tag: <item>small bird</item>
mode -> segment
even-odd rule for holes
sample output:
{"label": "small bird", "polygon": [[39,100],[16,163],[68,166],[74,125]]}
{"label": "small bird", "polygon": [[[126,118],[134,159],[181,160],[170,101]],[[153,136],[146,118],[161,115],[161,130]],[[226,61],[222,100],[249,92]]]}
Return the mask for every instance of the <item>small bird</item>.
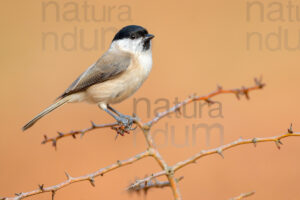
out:
{"label": "small bird", "polygon": [[154,37],[154,35],[148,33],[146,29],[140,26],[134,25],[128,25],[130,26],[123,27],[114,37],[109,49],[93,64],[74,81],[64,93],[57,98],[56,102],[44,110],[25,125],[22,129],[24,131],[32,126],[40,119],[47,114],[66,103],[81,102],[85,101],[86,102],[96,104],[102,109],[112,116],[120,124],[126,127],[130,127],[134,119],[133,117],[121,114],[121,113],[111,107],[110,104],[115,104],[121,102],[135,93],[146,79],[147,78],[152,67],[152,56],[151,41]]}

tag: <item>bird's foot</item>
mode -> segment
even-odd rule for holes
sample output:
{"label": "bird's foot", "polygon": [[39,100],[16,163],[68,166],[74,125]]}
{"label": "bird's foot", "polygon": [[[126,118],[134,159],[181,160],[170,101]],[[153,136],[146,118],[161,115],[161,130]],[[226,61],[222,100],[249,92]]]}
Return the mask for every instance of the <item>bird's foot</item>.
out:
{"label": "bird's foot", "polygon": [[119,126],[117,127],[113,127],[113,129],[117,131],[117,133],[123,136],[125,132],[126,133],[129,134],[130,132],[131,131],[136,129],[136,127],[133,127],[133,125],[136,120],[136,118],[128,115],[123,115],[124,114],[120,115],[120,116],[116,118],[118,123],[119,123]]}

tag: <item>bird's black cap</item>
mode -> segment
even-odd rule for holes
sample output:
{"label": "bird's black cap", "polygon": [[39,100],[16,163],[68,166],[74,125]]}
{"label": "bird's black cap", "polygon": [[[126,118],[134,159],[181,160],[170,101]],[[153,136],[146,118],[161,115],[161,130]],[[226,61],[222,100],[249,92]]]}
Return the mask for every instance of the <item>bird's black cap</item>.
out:
{"label": "bird's black cap", "polygon": [[140,26],[136,25],[130,25],[122,28],[115,36],[113,40],[114,41],[127,38],[134,39],[142,37],[146,37],[144,36],[148,35],[148,31],[144,28]]}

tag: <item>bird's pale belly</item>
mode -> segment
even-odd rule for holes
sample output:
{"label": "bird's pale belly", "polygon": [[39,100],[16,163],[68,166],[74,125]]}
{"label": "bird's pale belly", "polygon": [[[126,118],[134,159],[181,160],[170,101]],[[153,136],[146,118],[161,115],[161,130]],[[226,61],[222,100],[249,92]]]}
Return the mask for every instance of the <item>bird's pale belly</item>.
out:
{"label": "bird's pale belly", "polygon": [[147,77],[149,73],[144,73],[144,70],[139,68],[135,68],[133,69],[129,69],[118,78],[116,79],[106,81],[92,86],[85,91],[86,95],[86,100],[90,103],[98,103],[113,104],[118,103],[124,100],[134,94],[139,88]]}

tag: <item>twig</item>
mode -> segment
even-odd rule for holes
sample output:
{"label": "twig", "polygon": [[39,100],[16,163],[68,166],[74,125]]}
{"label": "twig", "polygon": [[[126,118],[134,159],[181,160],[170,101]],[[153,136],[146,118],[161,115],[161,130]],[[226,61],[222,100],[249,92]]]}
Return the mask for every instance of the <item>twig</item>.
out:
{"label": "twig", "polygon": [[[261,138],[243,139],[241,138],[233,142],[220,146],[219,147],[207,150],[203,150],[189,158],[183,161],[177,162],[175,165],[168,167],[175,172],[184,167],[191,164],[195,164],[197,160],[203,157],[214,154],[219,154],[223,159],[224,157],[223,152],[234,147],[241,145],[253,143],[255,147],[257,143],[270,142],[274,142],[277,148],[280,149],[280,148],[282,144],[281,140],[288,137],[296,136],[300,136],[300,133],[291,133],[287,132],[282,135],[278,136],[269,137]],[[147,177],[139,181],[139,184],[142,184],[152,178],[148,177]],[[163,171],[156,173],[157,174],[163,173]]]}
{"label": "twig", "polygon": [[[158,122],[161,119],[175,112],[180,111],[180,108],[195,101],[205,101],[209,103],[215,103],[211,100],[211,98],[221,94],[234,94],[239,100],[241,95],[245,95],[248,100],[249,98],[249,92],[252,91],[262,89],[265,85],[262,81],[261,79],[254,79],[255,85],[256,86],[248,87],[249,88],[244,87],[233,89],[224,90],[221,86],[218,86],[216,91],[210,93],[202,96],[191,96],[185,100],[179,103],[167,110],[162,112],[158,113],[156,117],[146,123],[142,123],[141,121],[137,121],[135,122],[143,131],[148,130],[149,130],[151,126]],[[72,131],[71,131],[67,133],[58,132],[58,135],[54,137],[50,138],[46,135],[44,135],[44,139],[41,144],[45,144],[51,142],[54,147],[58,146],[57,145],[57,141],[64,138],[71,136],[75,139],[77,134],[78,135],[82,135],[95,129],[102,128],[113,127],[118,126],[118,122],[108,124],[104,124],[98,125],[92,122],[91,123],[91,127],[82,130]]]}
{"label": "twig", "polygon": [[[145,157],[150,156],[154,158],[161,168],[162,171],[138,181],[133,184],[129,188],[140,190],[156,187],[164,187],[168,186],[172,189],[173,195],[175,200],[182,200],[178,186],[179,179],[176,179],[174,175],[177,170],[194,162],[201,157],[215,153],[218,153],[223,156],[222,151],[226,150],[235,146],[242,144],[272,141],[276,143],[277,147],[280,147],[280,139],[290,136],[297,136],[300,134],[292,132],[292,127],[290,127],[287,134],[279,137],[271,138],[255,138],[251,140],[239,140],[230,144],[222,146],[218,148],[206,151],[203,151],[193,157],[181,162],[179,162],[173,166],[169,166],[160,154],[155,145],[154,141],[150,132],[150,128],[161,119],[174,112],[179,111],[181,107],[194,101],[205,101],[209,103],[214,103],[209,99],[217,95],[229,93],[236,95],[239,100],[240,95],[245,95],[248,100],[249,98],[249,92],[255,90],[261,89],[266,85],[261,82],[261,80],[255,79],[255,86],[247,88],[243,87],[239,89],[224,90],[220,85],[216,91],[203,96],[192,96],[182,102],[167,110],[158,114],[155,118],[146,123],[143,123],[137,119],[135,122],[143,131],[148,147],[146,151],[128,159],[129,160],[119,161],[107,167],[99,169],[98,171],[83,176],[73,177],[66,172],[67,180],[59,184],[47,187],[39,184],[38,189],[29,192],[21,193],[17,193],[15,197],[5,198],[0,199],[1,200],[19,200],[31,196],[47,192],[51,192],[53,200],[57,191],[76,182],[89,181],[93,187],[95,184],[95,178],[116,169],[133,163]],[[45,137],[43,144],[51,142],[55,148],[58,140],[71,136],[75,139],[78,134],[82,135],[92,130],[99,128],[105,128],[110,127],[114,128],[119,125],[117,122],[109,124],[97,125],[92,122],[92,124],[89,128],[77,131],[72,131],[68,133],[63,133],[59,132],[57,136],[51,138]],[[154,179],[162,175],[166,176],[168,180],[167,182],[153,182]]]}
{"label": "twig", "polygon": [[249,98],[249,92],[255,90],[261,89],[266,85],[261,82],[261,80],[255,79],[255,86],[247,88],[243,87],[240,89],[224,90],[219,85],[218,90],[207,95],[201,96],[194,96],[189,98],[169,109],[165,111],[158,114],[155,118],[144,124],[139,121],[137,122],[138,126],[142,129],[149,148],[153,153],[151,154],[155,159],[161,167],[166,174],[170,186],[172,190],[173,194],[175,200],[182,200],[181,196],[176,179],[174,177],[175,169],[177,168],[168,166],[167,164],[156,149],[152,136],[150,133],[150,128],[161,119],[174,112],[179,111],[181,107],[194,101],[198,101],[202,100],[210,102],[213,102],[209,99],[215,96],[221,94],[231,93],[236,95],[238,99],[241,94],[245,95],[248,100]]}
{"label": "twig", "polygon": [[137,161],[150,155],[149,150],[144,152],[136,155],[126,160],[121,161],[117,161],[117,162],[109,166],[100,169],[92,173],[77,177],[73,177],[66,173],[67,180],[56,185],[51,186],[47,187],[44,187],[44,185],[39,185],[38,189],[29,192],[19,193],[14,197],[0,199],[3,200],[18,200],[22,199],[39,194],[44,193],[51,192],[52,194],[52,199],[54,198],[54,194],[59,190],[67,186],[77,182],[88,181],[90,182],[92,186],[95,186],[95,181],[94,179],[99,176],[102,176],[107,173],[114,170],[119,168],[133,163]]}
{"label": "twig", "polygon": [[[144,182],[140,184],[135,184],[135,183],[131,185],[127,188],[128,192],[132,193],[133,192],[137,192],[144,191],[146,193],[151,188],[163,188],[171,185],[169,181],[159,181],[155,178],[153,178],[151,179],[146,181],[142,181]],[[176,182],[178,182],[182,180],[183,178],[183,176],[182,176],[177,179],[176,178]],[[137,180],[136,183],[140,181],[142,180]]]}
{"label": "twig", "polygon": [[172,190],[174,197],[175,200],[181,200],[181,195],[175,178],[174,177],[174,171],[170,168],[169,167],[162,157],[158,151],[155,147],[155,144],[151,134],[150,135],[149,129],[143,129],[143,132],[148,145],[148,149],[150,153],[150,154],[157,162],[165,173],[168,179],[170,187]]}
{"label": "twig", "polygon": [[156,178],[162,176],[166,174],[165,171],[160,171],[162,172],[159,172],[155,174],[153,174],[143,179],[136,180],[136,181],[129,186],[126,190],[130,191],[129,190],[133,191],[131,190],[136,190],[136,188],[141,188],[141,185],[145,184],[145,183],[153,181],[151,180],[156,180]]}
{"label": "twig", "polygon": [[246,193],[243,193],[236,197],[229,199],[232,200],[241,200],[247,197],[251,196],[255,194],[255,192],[250,192]]}
{"label": "twig", "polygon": [[237,99],[239,100],[241,95],[245,95],[248,100],[249,98],[249,92],[252,91],[261,89],[266,85],[262,82],[261,78],[260,80],[255,78],[254,80],[255,82],[255,86],[246,88],[246,87],[239,88],[235,89],[224,90],[221,86],[218,86],[217,90],[208,94],[201,96],[195,96],[193,95],[188,98],[185,100],[179,103],[167,110],[159,113],[158,112],[157,116],[145,124],[145,125],[150,127],[154,124],[156,123],[163,118],[171,114],[180,110],[180,108],[186,105],[195,101],[205,101],[209,103],[215,103],[209,99],[211,98],[221,94],[232,94],[236,95]]}
{"label": "twig", "polygon": [[67,133],[58,132],[57,131],[58,135],[50,138],[49,139],[47,135],[44,135],[44,141],[43,139],[42,144],[45,144],[49,142],[52,142],[52,144],[56,149],[57,145],[57,141],[63,138],[72,136],[75,140],[76,138],[76,136],[79,135],[83,136],[84,134],[93,130],[96,129],[102,128],[113,127],[117,126],[118,124],[117,122],[108,124],[104,124],[98,125],[91,121],[91,126],[88,128],[80,130],[75,131],[71,131]]}
{"label": "twig", "polygon": [[224,158],[223,153],[224,151],[229,149],[240,145],[253,143],[256,146],[257,143],[268,142],[274,142],[277,148],[280,149],[280,145],[282,144],[281,139],[288,137],[295,136],[300,136],[300,133],[285,133],[285,134],[278,136],[262,138],[244,139],[241,138],[233,142],[213,149],[207,150],[202,151],[187,159],[183,161],[181,161],[177,163],[173,166],[174,171],[176,171],[182,168],[187,165],[195,163],[197,160],[205,156],[207,156],[213,154],[218,154]]}

